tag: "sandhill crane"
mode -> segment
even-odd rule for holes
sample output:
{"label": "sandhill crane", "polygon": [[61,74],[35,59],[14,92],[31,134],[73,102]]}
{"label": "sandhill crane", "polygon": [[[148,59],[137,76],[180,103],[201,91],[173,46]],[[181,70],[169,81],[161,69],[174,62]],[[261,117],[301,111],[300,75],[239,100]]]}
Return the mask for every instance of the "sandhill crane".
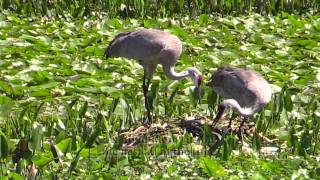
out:
{"label": "sandhill crane", "polygon": [[[215,92],[224,98],[227,98],[218,106],[218,112],[212,124],[213,128],[221,117],[226,109],[234,109],[238,111],[244,118],[239,128],[240,131],[242,131],[242,127],[247,117],[249,117],[260,111],[271,99],[272,93],[271,88],[269,84],[261,75],[254,71],[249,69],[245,69],[229,66],[225,66],[218,69],[213,75],[211,80],[208,84]],[[231,119],[229,123],[229,129],[231,126]]]}
{"label": "sandhill crane", "polygon": [[177,80],[190,76],[195,83],[196,87],[200,86],[203,80],[203,76],[199,70],[193,67],[189,67],[184,71],[177,73],[174,68],[179,58],[182,51],[182,44],[178,37],[169,33],[165,31],[153,29],[141,29],[133,31],[119,34],[111,41],[104,54],[105,58],[112,57],[125,57],[125,58],[138,60],[144,69],[144,74],[142,86],[145,100],[145,104],[147,111],[147,116],[150,123],[152,117],[150,113],[150,107],[147,94],[151,79],[155,71],[158,64],[161,64],[165,73],[170,79]]}

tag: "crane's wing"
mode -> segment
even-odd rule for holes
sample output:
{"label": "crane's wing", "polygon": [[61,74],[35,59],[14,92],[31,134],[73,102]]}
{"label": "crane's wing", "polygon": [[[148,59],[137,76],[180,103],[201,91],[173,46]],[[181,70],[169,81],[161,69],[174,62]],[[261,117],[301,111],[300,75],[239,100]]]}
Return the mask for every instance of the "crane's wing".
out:
{"label": "crane's wing", "polygon": [[244,83],[245,83],[248,90],[249,91],[253,93],[259,100],[259,103],[267,103],[271,100],[272,92],[270,84],[258,73],[252,70],[247,69],[243,71],[241,71],[238,73],[237,74],[239,78],[243,79]]}
{"label": "crane's wing", "polygon": [[241,107],[248,106],[255,102],[256,97],[255,94],[248,90],[248,82],[244,76],[240,75],[241,69],[229,66],[225,66],[223,67],[218,69],[213,75],[211,84],[214,91],[221,96],[228,99],[236,99],[240,105]]}
{"label": "crane's wing", "polygon": [[105,57],[123,57],[132,59],[143,60],[155,58],[166,46],[166,38],[171,35],[165,31],[142,29],[134,31],[125,33],[121,33],[112,40],[105,53]]}

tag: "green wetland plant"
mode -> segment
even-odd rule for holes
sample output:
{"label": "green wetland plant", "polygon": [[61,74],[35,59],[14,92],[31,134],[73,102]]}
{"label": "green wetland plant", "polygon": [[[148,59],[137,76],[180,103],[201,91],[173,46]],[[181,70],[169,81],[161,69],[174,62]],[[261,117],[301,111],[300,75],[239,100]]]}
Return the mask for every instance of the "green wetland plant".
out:
{"label": "green wetland plant", "polygon": [[[282,13],[276,16],[262,16],[257,14],[235,17],[212,17],[208,15],[202,15],[194,19],[188,17],[180,18],[111,19],[100,16],[87,18],[63,19],[42,17],[34,18],[23,18],[14,13],[1,12],[0,17],[0,162],[0,173],[2,177],[15,179],[34,178],[105,178],[176,178],[191,177],[202,178],[215,177],[239,179],[319,178],[319,125],[320,110],[319,87],[320,78],[319,40],[320,16],[311,14],[297,15]],[[216,133],[207,126],[215,115],[220,98],[205,86],[200,103],[196,100],[193,84],[188,78],[177,83],[167,79],[159,67],[153,79],[149,94],[156,119],[155,127],[145,131],[139,128],[145,115],[140,84],[143,73],[142,67],[135,61],[113,58],[106,60],[102,58],[104,50],[113,37],[120,32],[136,29],[140,27],[166,29],[180,38],[183,42],[183,53],[177,66],[178,71],[190,66],[198,67],[207,78],[222,64],[253,68],[260,73],[272,84],[273,98],[264,111],[251,120],[255,122],[255,132],[244,136],[244,142],[242,146],[238,142],[237,136],[233,133]],[[192,118],[205,119],[207,124],[191,133],[181,126],[186,119]],[[266,143],[261,134],[272,141]],[[230,112],[224,119],[233,118]]]}
{"label": "green wetland plant", "polygon": [[157,17],[190,16],[195,16],[203,14],[218,14],[223,16],[230,15],[236,15],[245,14],[253,12],[263,14],[275,14],[283,12],[296,13],[305,13],[311,10],[318,11],[320,6],[318,0],[289,0],[291,1],[283,0],[238,0],[234,1],[228,0],[212,0],[208,1],[202,0],[175,0],[171,1],[163,0],[100,0],[96,1],[90,0],[73,0],[69,1],[55,0],[51,1],[39,0],[28,1],[6,0],[0,0],[0,10],[8,10],[27,16],[37,16],[64,17],[70,15],[73,17],[93,16],[97,13],[105,13],[111,18],[119,16],[122,17],[149,17],[147,16]]}

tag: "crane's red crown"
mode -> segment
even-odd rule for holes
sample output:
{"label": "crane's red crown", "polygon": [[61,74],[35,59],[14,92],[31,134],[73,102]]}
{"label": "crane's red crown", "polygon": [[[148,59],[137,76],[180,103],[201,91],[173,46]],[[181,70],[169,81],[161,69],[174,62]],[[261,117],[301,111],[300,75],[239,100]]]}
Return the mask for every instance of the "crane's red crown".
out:
{"label": "crane's red crown", "polygon": [[204,76],[203,75],[199,75],[198,78],[198,86],[202,86],[201,85],[204,79]]}

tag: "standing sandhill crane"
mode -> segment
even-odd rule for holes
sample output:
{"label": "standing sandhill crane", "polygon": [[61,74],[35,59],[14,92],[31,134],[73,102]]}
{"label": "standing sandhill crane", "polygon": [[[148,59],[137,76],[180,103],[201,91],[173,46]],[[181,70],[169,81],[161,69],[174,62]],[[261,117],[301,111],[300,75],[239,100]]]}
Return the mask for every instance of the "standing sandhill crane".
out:
{"label": "standing sandhill crane", "polygon": [[144,73],[143,82],[142,86],[145,99],[145,104],[147,111],[147,116],[150,123],[152,119],[150,112],[150,107],[147,94],[151,79],[155,71],[158,64],[161,64],[165,73],[170,79],[177,80],[190,76],[195,83],[196,87],[200,86],[203,80],[203,76],[199,70],[193,67],[189,67],[184,71],[177,73],[174,68],[179,58],[182,51],[182,44],[178,37],[169,33],[169,32],[153,29],[141,29],[130,32],[120,33],[111,41],[104,54],[105,58],[112,57],[125,57],[125,58],[138,60],[144,69]]}
{"label": "standing sandhill crane", "polygon": [[[270,85],[263,77],[256,72],[252,70],[232,67],[233,66],[225,66],[218,69],[213,75],[211,81],[207,84],[218,94],[226,99],[220,104],[218,108],[218,112],[212,124],[213,128],[221,117],[226,109],[234,109],[238,111],[244,118],[239,128],[240,131],[242,131],[242,127],[247,117],[249,117],[260,111],[271,99],[272,94]],[[231,126],[231,119],[229,123],[229,129]]]}

